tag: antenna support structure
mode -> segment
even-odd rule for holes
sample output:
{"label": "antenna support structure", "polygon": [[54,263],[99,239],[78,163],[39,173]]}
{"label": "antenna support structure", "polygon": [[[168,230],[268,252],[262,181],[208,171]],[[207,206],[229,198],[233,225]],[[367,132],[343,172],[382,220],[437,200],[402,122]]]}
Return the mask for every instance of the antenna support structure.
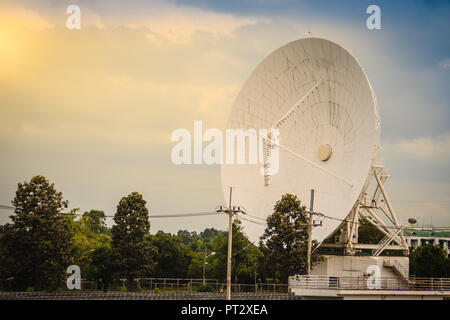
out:
{"label": "antenna support structure", "polygon": [[[355,255],[357,250],[366,249],[371,250],[371,256],[378,256],[385,250],[396,250],[401,251],[406,257],[409,253],[409,248],[403,233],[404,226],[399,224],[395,214],[395,212],[389,199],[384,185],[389,177],[383,165],[372,164],[371,168],[361,193],[347,217],[338,228],[340,235],[335,238],[336,243],[322,243],[322,247],[344,248],[345,255]],[[358,243],[358,229],[360,225],[360,218],[366,221],[375,227],[385,235],[378,244],[368,244]]]}

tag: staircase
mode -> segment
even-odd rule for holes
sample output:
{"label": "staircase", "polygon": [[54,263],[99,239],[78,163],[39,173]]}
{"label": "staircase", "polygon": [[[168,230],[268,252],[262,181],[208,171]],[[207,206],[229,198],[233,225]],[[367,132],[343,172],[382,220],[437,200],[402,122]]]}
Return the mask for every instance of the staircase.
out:
{"label": "staircase", "polygon": [[395,259],[386,258],[383,262],[383,266],[392,268],[405,282],[408,286],[409,285],[411,284],[411,280],[409,278],[409,274],[407,269],[403,266],[396,260]]}

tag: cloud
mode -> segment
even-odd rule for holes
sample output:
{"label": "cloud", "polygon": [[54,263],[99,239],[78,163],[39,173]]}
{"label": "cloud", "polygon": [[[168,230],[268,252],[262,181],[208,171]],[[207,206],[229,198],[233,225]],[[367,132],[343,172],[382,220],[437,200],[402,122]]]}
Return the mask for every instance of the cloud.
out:
{"label": "cloud", "polygon": [[[72,205],[84,209],[99,208],[111,213],[121,196],[136,190],[142,192],[150,204],[152,212],[181,212],[210,209],[222,202],[219,167],[176,167],[170,162],[171,132],[179,127],[192,130],[193,120],[203,120],[205,127],[219,128],[225,125],[228,111],[247,73],[247,61],[232,50],[241,40],[230,41],[233,35],[196,31],[184,41],[175,41],[145,27],[110,26],[102,20],[103,28],[93,26],[74,32],[57,25],[43,29],[32,29],[23,34],[23,43],[28,45],[15,48],[15,52],[0,62],[6,66],[13,64],[15,68],[0,68],[0,118],[9,120],[0,129],[0,145],[3,151],[0,160],[0,176],[12,186],[37,174],[43,174],[56,183]],[[0,203],[9,203],[13,196],[13,188],[0,187]],[[152,223],[152,227],[175,230],[180,226],[175,222],[164,221]],[[204,226],[221,227],[222,217],[204,220]],[[147,35],[153,32],[159,39],[149,39]],[[189,229],[201,228],[195,222]]]}
{"label": "cloud", "polygon": [[[126,6],[117,0],[88,2],[80,1],[82,10],[82,30],[70,31],[65,28],[65,3],[49,1],[27,1],[26,9],[19,7],[0,13],[11,18],[6,29],[15,43],[0,60],[0,117],[5,120],[0,128],[0,176],[5,183],[14,184],[38,173],[44,174],[58,185],[74,206],[84,209],[97,208],[113,213],[117,200],[127,192],[144,190],[152,209],[161,212],[205,211],[223,201],[218,168],[175,166],[170,162],[170,133],[177,128],[185,128],[191,131],[194,120],[203,120],[204,128],[224,128],[229,110],[240,88],[253,69],[269,53],[290,41],[307,36],[310,29],[313,36],[327,38],[340,44],[352,53],[366,71],[377,95],[381,110],[383,146],[389,162],[394,163],[393,182],[400,176],[412,178],[398,189],[407,190],[413,184],[420,188],[417,192],[400,194],[402,199],[420,197],[423,188],[448,192],[449,134],[441,132],[448,131],[448,101],[440,87],[445,83],[436,78],[436,65],[429,69],[415,68],[399,63],[407,54],[388,45],[397,36],[393,33],[368,33],[363,20],[359,27],[345,21],[304,16],[300,18],[247,16],[211,12],[204,8],[191,8],[163,1],[136,2]],[[432,183],[423,186],[419,173],[433,180],[444,179],[444,188]],[[209,221],[203,225],[188,221],[185,227],[194,230],[214,225]],[[9,203],[13,192],[1,190],[0,203]],[[175,220],[166,231],[176,231],[180,226]],[[408,212],[406,207],[398,210],[407,218]],[[444,216],[442,209],[429,207]],[[168,227],[170,222],[161,222],[161,228]]]}
{"label": "cloud", "polygon": [[[224,34],[229,35],[238,28],[247,25],[270,20],[266,18],[251,16],[238,16],[228,13],[214,12],[181,4],[176,4],[170,1],[159,0],[137,1],[129,1],[125,7],[121,0],[99,0],[92,2],[74,0],[71,4],[78,5],[81,10],[81,27],[86,28],[94,26],[100,28],[118,28],[123,27],[137,29],[144,27],[152,31],[147,35],[151,38],[161,38],[175,42],[188,42],[193,34],[200,31],[216,34]],[[52,21],[53,26],[64,27],[69,14],[66,13],[67,3],[48,0],[35,1],[21,0],[25,5],[30,8],[30,12],[40,11],[48,21]],[[6,0],[9,6],[3,6],[2,11],[13,11],[17,2]]]}
{"label": "cloud", "polygon": [[443,60],[438,63],[439,67],[445,70],[449,69],[450,67],[450,58],[447,58]]}
{"label": "cloud", "polygon": [[0,29],[19,29],[23,31],[41,31],[53,27],[53,25],[39,14],[35,11],[26,9],[20,6],[2,6],[0,12]]}
{"label": "cloud", "polygon": [[405,152],[415,157],[425,159],[433,159],[450,158],[450,132],[445,134],[438,136],[434,138],[421,138],[400,140],[400,141],[393,143],[387,143],[386,147],[391,149],[395,149],[399,151]]}
{"label": "cloud", "polygon": [[450,199],[449,194],[450,186],[450,182],[439,182],[433,181],[425,182],[410,178],[402,179],[397,178],[396,170],[391,170],[392,178],[387,179],[386,187],[391,201],[400,223],[407,225],[407,218],[416,218],[420,225],[426,224],[427,225],[433,224],[435,226],[450,226]]}
{"label": "cloud", "polygon": [[53,25],[34,11],[15,6],[0,6],[0,72],[10,74],[15,73],[17,68],[20,68],[32,62],[33,57],[29,54],[38,42],[36,35],[53,27]]}

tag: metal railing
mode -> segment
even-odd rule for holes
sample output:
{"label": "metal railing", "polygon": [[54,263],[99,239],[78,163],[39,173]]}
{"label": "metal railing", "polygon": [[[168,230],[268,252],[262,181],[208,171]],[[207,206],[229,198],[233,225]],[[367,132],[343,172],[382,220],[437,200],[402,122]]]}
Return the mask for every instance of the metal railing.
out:
{"label": "metal railing", "polygon": [[[163,293],[167,294],[204,292],[221,293],[226,292],[226,283],[220,280],[216,279],[180,278],[138,278],[129,283],[127,279],[117,279],[109,283],[104,283],[100,280],[96,281],[89,281],[85,279],[81,279],[81,288],[72,290],[68,289],[65,281],[61,284],[57,290],[58,292],[71,291],[81,291],[86,292],[91,291],[120,292],[130,291],[146,292]],[[273,294],[289,293],[288,284],[272,283],[255,283],[251,284],[231,283],[232,293],[240,293]],[[0,292],[16,291],[13,278],[8,280],[0,280]],[[30,287],[28,291],[40,291]]]}
{"label": "metal railing", "polygon": [[[410,277],[405,280],[403,277],[381,277],[377,279],[377,284],[374,289],[373,281],[369,281],[369,276],[351,277],[336,277],[312,275],[298,275],[289,277],[289,284],[271,283],[242,284],[236,283],[232,283],[232,293],[258,293],[271,294],[290,293],[294,289],[346,290],[401,290],[424,291],[450,291],[450,278],[434,278]],[[162,293],[181,293],[210,292],[221,293],[226,292],[226,284],[216,279],[205,279],[205,286],[202,279],[164,278],[141,278],[139,279],[134,279],[131,288],[136,291]],[[83,279],[81,282],[81,291],[103,291],[114,292],[127,291],[128,287],[127,280],[123,279],[117,280],[111,283],[106,286],[99,281],[88,281]],[[0,291],[14,291],[14,287],[8,283],[10,281],[3,281],[0,284]],[[65,285],[61,285],[61,289],[65,291],[69,291]]]}
{"label": "metal railing", "polygon": [[[177,278],[139,278],[133,280],[130,285],[126,279],[117,279],[112,282],[107,284],[100,281],[89,281],[85,279],[81,279],[81,288],[76,290],[71,290],[67,288],[65,280],[59,287],[57,291],[97,291],[120,292],[128,291],[129,287],[133,291],[151,292],[160,293],[184,293],[207,292],[221,293],[226,291],[226,283],[215,279]],[[272,283],[263,283],[249,284],[231,283],[232,293],[263,293],[267,294],[274,293],[289,293],[288,284]],[[0,292],[5,291],[16,291],[13,278],[8,280],[0,280]],[[28,291],[35,291],[35,289],[30,287]]]}
{"label": "metal railing", "polygon": [[[379,277],[377,286],[368,285],[369,276],[351,277],[336,277],[312,275],[298,275],[289,277],[289,284],[271,283],[242,284],[236,283],[232,283],[232,293],[244,293],[271,294],[290,293],[294,289],[346,290],[401,290],[424,291],[450,291],[450,278],[434,278],[412,277],[405,279],[402,277]],[[220,281],[216,279],[205,279],[205,287],[202,279],[164,278],[141,278],[139,279],[134,279],[131,287],[133,291],[151,292],[160,293],[184,293],[207,292],[221,293],[226,292],[226,283]],[[115,292],[128,291],[127,280],[123,279],[117,280],[106,285],[99,281],[89,281],[81,279],[81,291],[102,291]],[[0,282],[0,291],[14,291],[14,285],[9,281],[5,280]],[[60,287],[64,291],[73,291],[66,288],[65,283]]]}
{"label": "metal railing", "polygon": [[[78,290],[85,291],[101,291],[102,289],[101,282],[97,281],[89,281],[85,279],[81,279],[80,282],[80,289]],[[0,280],[0,292],[15,291],[16,289],[14,279],[10,278],[11,279],[6,279]],[[67,288],[66,281],[65,281],[56,289],[59,291],[70,290]],[[28,288],[23,291],[28,291],[30,292],[35,291],[39,291],[40,290],[32,286],[29,286]]]}
{"label": "metal railing", "polygon": [[[163,278],[141,278],[139,279],[135,279],[136,286],[139,290],[150,291],[150,290],[164,292],[186,292],[190,293],[208,289],[212,292],[226,292],[226,283],[220,281],[216,279],[205,279],[205,283],[202,279]],[[242,284],[232,282],[231,287],[233,293],[288,293],[288,284],[270,283]],[[122,280],[123,284],[122,285],[124,288],[126,280]],[[114,286],[110,289],[114,290]]]}
{"label": "metal railing", "polygon": [[377,286],[369,285],[368,282],[369,277],[365,276],[357,277],[336,277],[312,275],[297,275],[295,276],[289,277],[289,288],[292,289],[296,288],[305,289],[336,290],[399,290],[422,291],[450,291],[450,278],[428,278],[410,277],[407,282],[401,278],[397,278],[381,277],[377,279],[379,281]]}

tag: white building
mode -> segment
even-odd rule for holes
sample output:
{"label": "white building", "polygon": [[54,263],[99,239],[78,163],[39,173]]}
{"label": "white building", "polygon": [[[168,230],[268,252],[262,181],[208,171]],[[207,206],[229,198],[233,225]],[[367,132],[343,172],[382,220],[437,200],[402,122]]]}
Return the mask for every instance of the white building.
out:
{"label": "white building", "polygon": [[431,243],[437,245],[441,245],[447,252],[450,256],[450,245],[449,247],[450,239],[450,232],[443,232],[435,231],[431,228],[419,230],[405,230],[404,235],[409,247],[416,248],[421,245],[427,243]]}
{"label": "white building", "polygon": [[413,278],[409,278],[409,257],[399,256],[394,257],[384,256],[348,256],[324,255],[324,260],[315,266],[310,275],[298,275],[289,277],[289,290],[306,299],[355,299],[388,300],[398,299],[405,300],[435,300],[450,299],[450,279]]}

